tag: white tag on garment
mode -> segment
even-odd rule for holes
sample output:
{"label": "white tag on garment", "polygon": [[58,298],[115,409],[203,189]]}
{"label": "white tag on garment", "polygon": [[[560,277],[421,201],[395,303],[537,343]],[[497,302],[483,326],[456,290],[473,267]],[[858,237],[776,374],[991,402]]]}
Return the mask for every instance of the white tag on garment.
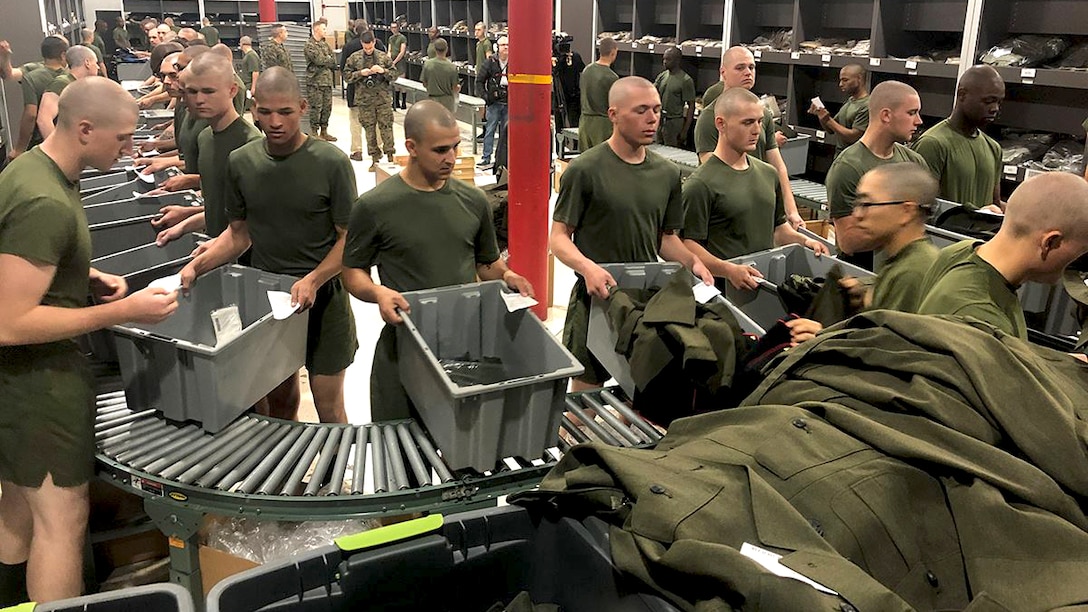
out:
{"label": "white tag on garment", "polygon": [[210,313],[216,337],[216,346],[219,346],[231,340],[241,334],[242,330],[242,325],[237,305],[232,305],[220,309],[214,310]]}
{"label": "white tag on garment", "polygon": [[692,290],[696,301],[701,304],[705,304],[715,297],[721,295],[721,292],[713,285],[707,285],[702,282],[700,282],[693,286]]}
{"label": "white tag on garment", "polygon": [[514,312],[537,305],[538,301],[531,297],[523,296],[518,293],[514,293],[503,291],[501,295],[506,305],[508,312]]}
{"label": "white tag on garment", "polygon": [[274,320],[282,320],[288,318],[298,310],[299,304],[291,305],[292,298],[290,293],[278,291],[268,291],[267,294],[271,307]]}
{"label": "white tag on garment", "polygon": [[150,288],[159,288],[164,290],[167,292],[172,292],[180,290],[182,288],[182,284],[180,274],[175,274],[169,276],[160,278],[153,281],[147,286]]}
{"label": "white tag on garment", "polygon": [[745,542],[739,552],[754,561],[777,576],[789,578],[803,582],[822,592],[833,595],[840,594],[815,581],[781,564],[780,560],[783,556]]}
{"label": "white tag on garment", "polygon": [[153,184],[156,180],[154,174],[146,174],[142,172],[138,172],[137,177],[141,180],[146,183]]}

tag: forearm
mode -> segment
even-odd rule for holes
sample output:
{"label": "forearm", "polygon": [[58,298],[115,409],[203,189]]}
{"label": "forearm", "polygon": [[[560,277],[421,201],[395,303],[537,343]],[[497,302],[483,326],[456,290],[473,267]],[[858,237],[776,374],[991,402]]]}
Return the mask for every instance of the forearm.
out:
{"label": "forearm", "polygon": [[477,275],[482,281],[501,280],[505,280],[505,275],[510,271],[505,262],[500,258],[494,262],[487,264],[476,264]]}
{"label": "forearm", "polygon": [[585,276],[588,269],[597,265],[597,264],[585,256],[573,242],[569,235],[553,232],[550,241],[550,249],[553,255],[557,258],[565,265],[580,275]]}
{"label": "forearm", "polygon": [[314,281],[315,286],[319,287],[322,286],[331,279],[341,273],[342,263],[346,239],[346,231],[340,233],[338,238],[329,252],[318,266],[306,276]]}
{"label": "forearm", "polygon": [[81,308],[68,308],[40,305],[33,308],[19,316],[4,316],[4,321],[0,328],[0,345],[7,346],[42,344],[70,339],[100,329],[128,321],[126,311],[127,305],[122,301]]}
{"label": "forearm", "polygon": [[688,104],[683,127],[681,138],[685,139],[690,131],[694,116],[694,102]]}
{"label": "forearm", "polygon": [[47,112],[39,111],[36,121],[37,128],[43,139],[51,135],[55,127],[53,122],[54,120],[55,114]]}
{"label": "forearm", "polygon": [[701,244],[693,240],[685,239],[681,242],[686,249],[690,251],[715,277],[726,277],[731,267],[736,265],[718,258],[712,254]]}
{"label": "forearm", "polygon": [[796,203],[793,195],[789,177],[784,161],[779,150],[775,149],[768,153],[768,159],[774,167],[778,175],[780,187],[783,197],[783,204],[787,217],[793,217],[799,215]]}
{"label": "forearm", "polygon": [[37,112],[37,106],[24,106],[24,110],[23,115],[20,120],[20,131],[18,140],[15,146],[15,150],[21,152],[26,150],[28,146],[34,131]]}
{"label": "forearm", "polygon": [[678,235],[674,233],[666,233],[661,236],[659,251],[661,257],[667,261],[671,261],[680,263],[690,270],[699,261],[693,253],[684,247],[683,243]]}
{"label": "forearm", "polygon": [[384,288],[373,281],[368,270],[353,267],[343,266],[341,270],[341,276],[345,286],[351,295],[360,300],[372,303],[376,303],[378,294]]}
{"label": "forearm", "polygon": [[[196,276],[199,276],[222,265],[235,260],[250,247],[250,240],[248,236],[234,232],[232,227],[228,227],[221,235],[212,240],[210,247],[194,259],[191,264]],[[203,215],[195,215],[185,221],[190,221],[198,217],[202,219]]]}
{"label": "forearm", "polygon": [[796,230],[787,222],[777,227],[774,232],[774,242],[776,246],[781,246],[789,244],[793,244],[806,245],[808,238]]}

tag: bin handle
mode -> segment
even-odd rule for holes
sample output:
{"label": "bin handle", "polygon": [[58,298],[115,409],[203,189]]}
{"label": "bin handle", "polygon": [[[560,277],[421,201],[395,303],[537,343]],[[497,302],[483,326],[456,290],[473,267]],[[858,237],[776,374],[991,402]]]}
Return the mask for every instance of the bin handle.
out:
{"label": "bin handle", "polygon": [[26,603],[18,604],[14,606],[0,609],[0,612],[34,612],[35,606],[36,608],[36,603],[32,602],[28,602]]}
{"label": "bin handle", "polygon": [[427,516],[346,536],[338,537],[333,541],[341,551],[352,552],[384,545],[391,543],[416,537],[436,530],[442,527],[444,523],[444,518],[440,513]]}

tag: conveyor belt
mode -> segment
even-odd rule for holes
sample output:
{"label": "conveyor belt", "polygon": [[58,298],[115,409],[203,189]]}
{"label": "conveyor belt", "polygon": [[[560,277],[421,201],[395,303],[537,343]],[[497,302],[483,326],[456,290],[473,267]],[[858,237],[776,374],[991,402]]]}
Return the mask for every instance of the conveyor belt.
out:
{"label": "conveyor belt", "polygon": [[698,168],[699,164],[698,156],[695,152],[669,146],[658,144],[653,144],[648,146],[649,150],[677,164],[681,170],[682,176],[688,176]]}
{"label": "conveyor belt", "polygon": [[807,201],[810,208],[820,211],[829,212],[827,191],[825,185],[804,179],[790,179],[790,186],[795,199],[799,198]]}

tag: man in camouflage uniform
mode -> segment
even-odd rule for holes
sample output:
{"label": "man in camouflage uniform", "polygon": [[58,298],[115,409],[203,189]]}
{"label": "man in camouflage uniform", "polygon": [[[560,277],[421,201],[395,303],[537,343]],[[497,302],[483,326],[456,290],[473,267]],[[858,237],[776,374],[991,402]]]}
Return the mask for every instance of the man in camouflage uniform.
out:
{"label": "man in camouflage uniform", "polygon": [[286,27],[281,24],[277,24],[272,27],[270,40],[260,46],[261,61],[265,70],[274,66],[279,66],[284,68],[293,73],[294,69],[288,52],[283,43],[286,41],[288,35]]}
{"label": "man in camouflage uniform", "polygon": [[366,131],[368,151],[373,161],[371,171],[375,170],[382,156],[382,149],[379,148],[377,131],[380,131],[382,144],[385,153],[392,163],[395,150],[392,127],[393,123],[393,115],[391,93],[391,83],[395,76],[395,68],[388,54],[376,49],[373,32],[368,30],[359,35],[363,49],[354,53],[346,61],[344,78],[355,85],[355,108],[360,122]]}
{"label": "man in camouflage uniform", "polygon": [[309,118],[312,135],[330,142],[336,142],[336,138],[328,134],[327,128],[331,111],[332,101],[333,71],[337,66],[334,53],[325,40],[326,21],[318,20],[312,27],[312,35],[305,44],[304,51],[307,63],[307,98],[310,108]]}

